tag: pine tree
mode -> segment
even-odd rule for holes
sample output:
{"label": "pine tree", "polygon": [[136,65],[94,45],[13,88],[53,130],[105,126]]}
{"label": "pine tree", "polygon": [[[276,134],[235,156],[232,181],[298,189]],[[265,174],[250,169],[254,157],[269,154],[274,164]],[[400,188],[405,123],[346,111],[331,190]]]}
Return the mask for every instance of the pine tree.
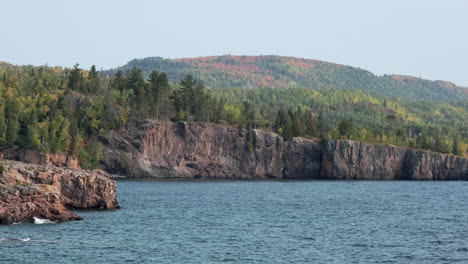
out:
{"label": "pine tree", "polygon": [[208,113],[207,112],[207,106],[206,104],[208,101],[207,95],[205,93],[205,87],[203,82],[199,81],[197,81],[195,86],[193,100],[192,113],[196,118],[197,121],[206,121]]}
{"label": "pine tree", "polygon": [[159,72],[155,70],[153,70],[150,75],[149,78],[149,82],[150,82],[148,94],[149,99],[148,100],[150,101],[149,104],[151,110],[151,114],[155,114],[158,112],[159,106],[160,97],[161,89],[159,82]]}
{"label": "pine tree", "polygon": [[145,88],[145,81],[142,75],[142,71],[141,70],[137,68],[133,68],[130,72],[128,77],[127,82],[128,89],[132,90],[134,92],[135,96],[134,100],[135,110],[141,111],[141,110],[146,108]]}
{"label": "pine tree", "polygon": [[289,112],[283,111],[282,122],[283,139],[288,140],[292,138],[293,136],[293,130],[292,128],[293,124]]}
{"label": "pine tree", "polygon": [[158,119],[160,114],[166,115],[169,111],[169,95],[171,91],[171,88],[169,84],[168,78],[166,73],[163,72],[159,74],[157,81],[159,88],[159,93],[157,103],[156,119],[157,117]]}
{"label": "pine tree", "polygon": [[306,130],[306,134],[310,136],[314,137],[318,136],[317,125],[314,117],[311,111],[309,110],[304,112],[304,117]]}
{"label": "pine tree", "polygon": [[453,138],[452,154],[457,155],[462,156],[463,154],[463,152],[461,148],[460,141],[460,137],[459,135],[455,135]]}
{"label": "pine tree", "polygon": [[101,89],[100,85],[100,81],[98,73],[96,69],[95,65],[92,65],[88,76],[88,92],[94,94],[98,93]]}
{"label": "pine tree", "polygon": [[126,78],[121,70],[118,70],[112,79],[111,83],[111,87],[115,90],[122,92],[122,91],[126,90],[127,85],[127,81]]}
{"label": "pine tree", "polygon": [[73,90],[81,91],[83,87],[83,78],[82,71],[79,67],[79,65],[78,63],[74,65],[73,68],[70,72],[68,83],[68,87]]}
{"label": "pine tree", "polygon": [[338,130],[340,134],[340,136],[346,138],[348,140],[353,132],[353,124],[352,120],[346,119],[345,119],[341,121],[340,122],[338,125]]}
{"label": "pine tree", "polygon": [[182,86],[181,91],[183,109],[184,111],[189,113],[193,113],[194,99],[194,88],[196,84],[196,80],[194,79],[192,75],[188,74],[185,78],[180,81],[180,85]]}
{"label": "pine tree", "polygon": [[17,139],[18,133],[20,128],[19,117],[20,112],[19,105],[17,101],[11,98],[6,98],[5,118],[6,120],[5,141],[7,146],[13,146],[15,143]]}
{"label": "pine tree", "polygon": [[435,137],[435,142],[433,147],[432,150],[436,152],[447,153],[449,153],[449,146],[446,144],[444,139],[440,133],[438,133]]}
{"label": "pine tree", "polygon": [[326,133],[328,129],[327,128],[325,121],[324,115],[322,110],[320,110],[319,113],[317,121],[317,125],[318,133],[320,138],[325,138]]}

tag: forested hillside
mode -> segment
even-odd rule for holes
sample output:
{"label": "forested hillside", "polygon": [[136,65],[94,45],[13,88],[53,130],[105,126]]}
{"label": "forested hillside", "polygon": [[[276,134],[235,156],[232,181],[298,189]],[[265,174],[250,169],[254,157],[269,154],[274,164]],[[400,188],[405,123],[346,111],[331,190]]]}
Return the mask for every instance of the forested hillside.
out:
{"label": "forested hillside", "polygon": [[13,66],[6,64],[0,67],[0,149],[9,148],[14,146],[48,152],[64,152],[78,157],[81,167],[92,168],[99,164],[102,154],[102,149],[97,138],[109,131],[123,128],[135,129],[147,119],[170,119],[174,121],[196,121],[229,124],[250,129],[247,149],[252,149],[255,145],[252,131],[256,128],[275,131],[287,139],[296,136],[331,138],[349,138],[369,142],[388,143],[466,156],[468,141],[468,101],[445,103],[395,100],[387,97],[377,96],[361,91],[332,88],[318,90],[303,88],[274,89],[270,88],[245,89],[241,88],[209,88],[201,81],[190,75],[184,75],[176,82],[170,82],[171,77],[164,72],[154,71],[147,75],[140,69],[134,68],[127,72],[118,71],[112,76],[98,73],[94,66],[89,70],[82,70],[77,64],[72,68]]}
{"label": "forested hillside", "polygon": [[[135,67],[142,69],[146,76],[153,70],[163,71],[167,73],[171,81],[176,82],[187,74],[191,74],[204,82],[207,86],[226,88],[232,87],[237,88],[257,88],[261,87],[276,88],[312,88],[316,90],[325,90],[329,89],[350,90],[356,89],[365,91],[371,94],[411,100],[426,100],[444,102],[452,102],[464,100],[468,100],[468,88],[459,87],[452,83],[441,81],[431,81],[409,76],[395,75],[377,76],[368,71],[353,67],[308,59],[277,56],[225,56],[204,57],[179,59],[165,59],[158,57],[153,57],[133,60],[118,69],[125,72]],[[114,73],[115,69],[107,72]]]}

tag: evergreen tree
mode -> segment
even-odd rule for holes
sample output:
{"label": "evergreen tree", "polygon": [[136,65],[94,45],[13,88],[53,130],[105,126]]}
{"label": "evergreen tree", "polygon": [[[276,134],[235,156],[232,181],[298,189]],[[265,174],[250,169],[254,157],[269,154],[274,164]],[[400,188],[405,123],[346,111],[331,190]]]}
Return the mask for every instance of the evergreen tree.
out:
{"label": "evergreen tree", "polygon": [[196,81],[193,97],[193,99],[192,114],[195,116],[197,121],[206,121],[208,115],[207,111],[208,109],[206,104],[207,104],[209,100],[208,99],[206,94],[205,93],[205,88],[204,83],[200,81]]}
{"label": "evergreen tree", "polygon": [[284,112],[283,120],[282,130],[283,132],[283,138],[286,140],[288,140],[292,138],[293,136],[293,131],[292,126],[293,126],[291,118],[288,112]]}
{"label": "evergreen tree", "polygon": [[345,137],[343,138],[349,139],[353,132],[353,124],[352,120],[346,119],[341,121],[340,122],[338,125],[338,130],[341,137]]}
{"label": "evergreen tree", "polygon": [[325,138],[326,133],[328,129],[327,128],[324,117],[323,111],[321,110],[320,109],[317,121],[317,125],[318,133],[320,138]]}
{"label": "evergreen tree", "polygon": [[298,108],[293,114],[292,118],[293,120],[293,124],[292,131],[293,137],[301,136],[305,135],[306,131],[306,128],[304,122],[302,118],[303,116],[302,112],[300,108]]}
{"label": "evergreen tree", "polygon": [[3,101],[4,100],[0,100],[0,147],[6,145],[6,134],[7,122],[5,118],[5,105]]}
{"label": "evergreen tree", "polygon": [[148,94],[150,103],[149,103],[151,111],[151,114],[155,114],[158,112],[159,106],[160,101],[161,87],[159,83],[159,72],[155,70],[153,70],[150,75],[149,78],[149,82],[150,82]]}
{"label": "evergreen tree", "polygon": [[73,90],[81,91],[82,90],[83,82],[83,78],[82,71],[79,67],[79,64],[75,64],[70,72],[68,83],[68,87]]}
{"label": "evergreen tree", "polygon": [[306,132],[307,135],[314,137],[318,136],[317,125],[313,115],[311,111],[309,110],[308,110],[304,112],[304,116]]}
{"label": "evergreen tree", "polygon": [[111,84],[112,89],[122,92],[122,91],[126,90],[127,84],[127,82],[126,78],[121,70],[118,70],[112,79]]}
{"label": "evergreen tree", "polygon": [[247,142],[247,148],[249,152],[253,152],[253,151],[255,147],[255,137],[253,129],[252,123],[248,123],[248,127]]}
{"label": "evergreen tree", "polygon": [[169,97],[171,90],[171,88],[169,84],[168,78],[166,73],[163,72],[158,75],[157,82],[159,88],[158,90],[159,92],[157,101],[156,118],[160,118],[159,117],[160,114],[167,115],[169,112],[170,105],[169,101]]}
{"label": "evergreen tree", "polygon": [[446,143],[444,139],[440,133],[435,136],[435,142],[432,150],[436,152],[447,153],[449,153],[449,147]]}
{"label": "evergreen tree", "polygon": [[95,94],[99,92],[101,87],[100,86],[100,81],[98,73],[96,69],[95,65],[92,65],[88,76],[88,87],[87,91],[93,94]]}
{"label": "evergreen tree", "polygon": [[135,95],[134,103],[135,107],[135,109],[139,111],[146,108],[146,100],[145,96],[146,84],[141,70],[137,68],[133,68],[130,72],[127,80],[127,85],[128,89],[132,90]]}
{"label": "evergreen tree", "polygon": [[185,76],[185,78],[180,81],[180,85],[182,86],[181,91],[183,110],[188,113],[193,113],[194,100],[194,96],[195,92],[194,93],[194,88],[196,84],[196,80],[194,79],[192,75],[189,74]]}
{"label": "evergreen tree", "polygon": [[460,136],[456,135],[453,137],[453,141],[452,152],[454,155],[462,156],[463,154],[463,152],[461,148],[460,141]]}
{"label": "evergreen tree", "polygon": [[5,137],[6,145],[8,146],[12,146],[15,144],[18,134],[20,128],[19,117],[20,111],[18,102],[12,98],[6,98],[5,103],[6,107],[5,108],[5,121],[6,119]]}

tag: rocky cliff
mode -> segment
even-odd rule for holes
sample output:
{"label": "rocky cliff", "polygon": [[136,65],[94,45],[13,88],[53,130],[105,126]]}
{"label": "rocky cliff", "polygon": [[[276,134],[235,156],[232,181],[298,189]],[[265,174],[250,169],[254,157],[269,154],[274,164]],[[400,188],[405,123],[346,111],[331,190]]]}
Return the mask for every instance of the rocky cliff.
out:
{"label": "rocky cliff", "polygon": [[16,222],[34,222],[34,217],[53,221],[80,220],[82,218],[72,212],[71,209],[115,209],[119,207],[116,198],[116,185],[114,181],[108,178],[104,172],[100,171],[89,172],[65,168],[36,165],[13,161],[1,161],[0,188],[0,224],[8,224]]}
{"label": "rocky cliff", "polygon": [[248,131],[230,126],[216,125],[208,123],[178,123],[164,122],[162,123],[149,123],[144,127],[134,131],[123,131],[113,132],[101,140],[106,148],[104,152],[105,166],[106,170],[113,173],[124,173],[131,177],[199,177],[222,178],[278,178],[282,176],[283,141],[279,136],[273,133],[254,131],[255,147],[252,151],[248,150],[246,143]]}
{"label": "rocky cliff", "polygon": [[254,149],[247,148],[248,131],[229,126],[206,123],[194,123],[148,122],[143,126],[129,131],[125,130],[112,132],[100,139],[105,147],[104,169],[112,173],[125,174],[130,177],[154,177],[165,178],[169,177],[258,179],[273,178],[312,179],[418,180],[468,180],[468,159],[465,158],[394,146],[365,143],[348,140],[330,140],[324,143],[312,139],[296,138],[285,142],[278,134],[254,129]]}
{"label": "rocky cliff", "polygon": [[468,180],[468,159],[460,157],[421,150],[417,150],[395,146],[365,143],[348,140],[329,140],[324,147],[324,153],[322,161],[322,178],[327,179],[352,179],[375,180]]}

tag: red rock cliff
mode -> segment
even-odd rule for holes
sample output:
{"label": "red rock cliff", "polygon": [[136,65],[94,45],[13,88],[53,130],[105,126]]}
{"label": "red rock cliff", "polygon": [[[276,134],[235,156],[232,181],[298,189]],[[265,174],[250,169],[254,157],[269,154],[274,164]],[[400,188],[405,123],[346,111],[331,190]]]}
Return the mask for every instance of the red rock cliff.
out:
{"label": "red rock cliff", "polygon": [[352,179],[385,180],[405,179],[410,180],[468,180],[468,159],[464,158],[393,146],[365,143],[348,140],[329,140],[323,144],[313,140],[302,138],[295,138],[286,142],[277,134],[254,129],[254,147],[251,151],[247,147],[248,131],[230,126],[207,123],[185,123],[157,122],[153,121],[130,131],[123,130],[111,133],[101,139],[105,147],[104,167],[108,172],[124,174],[130,177],[188,177],[256,179],[274,178],[317,179]]}

